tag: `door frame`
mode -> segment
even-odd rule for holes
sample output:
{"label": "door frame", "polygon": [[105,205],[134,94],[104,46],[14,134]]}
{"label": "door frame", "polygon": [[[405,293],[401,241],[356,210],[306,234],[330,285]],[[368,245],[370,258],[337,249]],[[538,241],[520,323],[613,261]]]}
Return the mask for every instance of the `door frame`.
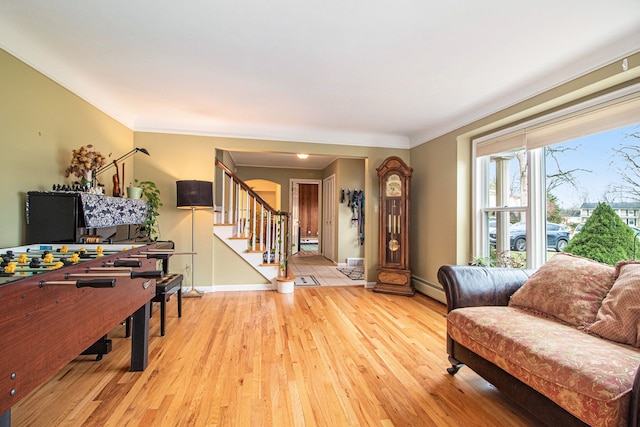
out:
{"label": "door frame", "polygon": [[309,179],[289,178],[289,211],[291,214],[290,229],[289,231],[292,238],[292,255],[299,251],[298,239],[299,240],[298,232],[299,228],[299,202],[298,198],[299,192],[299,184],[315,184],[318,188],[318,247],[320,247],[322,232],[322,180],[314,179]]}

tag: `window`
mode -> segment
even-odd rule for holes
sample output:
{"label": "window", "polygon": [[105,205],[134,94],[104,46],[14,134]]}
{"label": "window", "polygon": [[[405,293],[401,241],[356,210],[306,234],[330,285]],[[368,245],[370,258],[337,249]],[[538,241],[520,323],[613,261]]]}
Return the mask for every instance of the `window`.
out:
{"label": "window", "polygon": [[[640,109],[640,93],[636,87],[615,99],[601,100],[544,118],[474,141],[475,158],[474,209],[474,259],[490,260],[493,265],[537,268],[556,252],[563,250],[577,224],[586,220],[602,197],[613,198],[612,188],[621,182],[611,179],[610,173],[618,170],[611,167],[611,160],[603,153],[615,143],[620,144],[620,134],[640,132],[637,122]],[[596,166],[605,172],[595,172],[593,166],[587,168],[586,164],[593,161],[600,163]],[[634,218],[631,209],[637,206],[624,206],[624,212]],[[608,181],[601,179],[599,173],[608,172]],[[617,192],[617,197],[624,199],[625,193]],[[602,135],[611,137],[607,141]]]}

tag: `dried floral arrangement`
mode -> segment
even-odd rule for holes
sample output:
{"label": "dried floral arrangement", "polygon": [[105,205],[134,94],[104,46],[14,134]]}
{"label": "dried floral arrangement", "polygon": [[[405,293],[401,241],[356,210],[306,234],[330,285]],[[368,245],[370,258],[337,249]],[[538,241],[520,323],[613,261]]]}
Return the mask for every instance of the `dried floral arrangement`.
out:
{"label": "dried floral arrangement", "polygon": [[72,156],[70,164],[65,171],[65,177],[68,177],[72,174],[79,178],[83,178],[88,171],[94,171],[104,165],[107,159],[101,153],[93,150],[93,145],[89,144],[72,150]]}

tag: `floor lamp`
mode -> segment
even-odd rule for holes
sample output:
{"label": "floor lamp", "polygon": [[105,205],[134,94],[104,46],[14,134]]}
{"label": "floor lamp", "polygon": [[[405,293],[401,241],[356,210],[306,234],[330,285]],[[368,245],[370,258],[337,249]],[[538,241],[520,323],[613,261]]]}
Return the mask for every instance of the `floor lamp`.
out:
{"label": "floor lamp", "polygon": [[176,181],[177,197],[177,208],[182,209],[191,209],[191,255],[192,259],[191,270],[191,290],[183,294],[184,297],[201,297],[203,293],[195,289],[194,276],[194,257],[195,253],[194,246],[194,229],[195,223],[194,221],[196,209],[206,209],[213,208],[213,183],[208,181],[188,180],[182,181]]}

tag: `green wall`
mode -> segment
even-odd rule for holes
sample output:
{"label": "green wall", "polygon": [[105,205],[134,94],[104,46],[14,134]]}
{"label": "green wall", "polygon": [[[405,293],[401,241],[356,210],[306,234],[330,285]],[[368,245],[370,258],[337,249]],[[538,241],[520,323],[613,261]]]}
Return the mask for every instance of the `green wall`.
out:
{"label": "green wall", "polygon": [[[3,184],[0,188],[0,197],[4,203],[0,213],[0,222],[5,225],[0,228],[0,247],[9,247],[23,244],[25,233],[25,208],[26,192],[51,190],[53,184],[71,183],[73,179],[64,177],[64,171],[70,162],[72,149],[92,143],[95,150],[106,156],[112,153],[111,159],[117,158],[133,149],[133,132],[85,101],[4,51],[0,50],[0,137],[2,165],[1,170]],[[100,178],[107,184],[106,190],[111,194],[113,169]],[[133,160],[126,165],[130,174],[134,172]],[[54,226],[56,218],[51,218]]]}

